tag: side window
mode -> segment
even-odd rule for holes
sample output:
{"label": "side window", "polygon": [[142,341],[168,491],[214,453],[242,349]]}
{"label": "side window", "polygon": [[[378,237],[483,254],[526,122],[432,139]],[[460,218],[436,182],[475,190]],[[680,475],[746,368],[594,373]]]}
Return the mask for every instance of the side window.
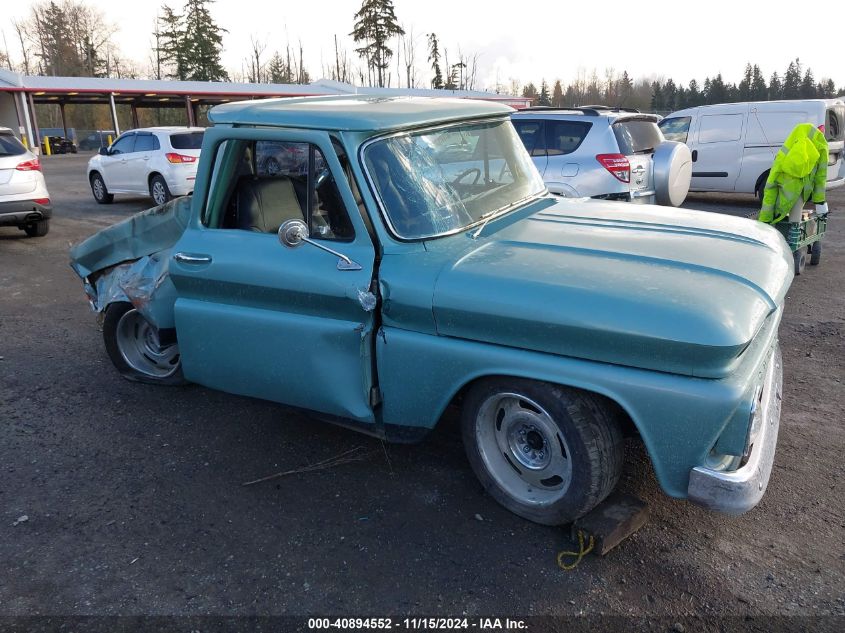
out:
{"label": "side window", "polygon": [[543,134],[543,124],[539,121],[525,121],[515,120],[513,123],[522,142],[530,156],[545,156],[546,153],[542,136]]}
{"label": "side window", "polygon": [[134,149],[135,152],[142,152],[153,151],[159,148],[159,143],[157,137],[152,134],[137,134]]}
{"label": "side window", "polygon": [[334,240],[351,240],[355,235],[335,181],[319,148],[310,144],[272,141],[233,142],[231,151],[227,148],[219,150],[230,154],[221,159],[219,153],[212,182],[215,190],[226,194],[225,204],[219,212],[210,214],[209,225],[217,228],[243,230],[265,233],[275,233],[283,222],[297,218],[308,223],[310,236],[315,239]]}
{"label": "side window", "polygon": [[711,143],[733,141],[739,140],[741,137],[744,114],[726,114],[724,115],[706,115],[702,117],[699,133],[699,143]]}
{"label": "side window", "polygon": [[114,155],[130,153],[134,151],[134,147],[136,135],[134,134],[128,134],[118,139],[111,147],[110,154]]}
{"label": "side window", "polygon": [[562,155],[568,154],[573,152],[580,146],[590,129],[592,125],[591,123],[571,121],[558,121],[548,120],[545,125],[546,131],[546,151],[549,156]]}
{"label": "side window", "polygon": [[666,140],[686,143],[690,127],[691,117],[677,117],[665,119],[658,124]]}

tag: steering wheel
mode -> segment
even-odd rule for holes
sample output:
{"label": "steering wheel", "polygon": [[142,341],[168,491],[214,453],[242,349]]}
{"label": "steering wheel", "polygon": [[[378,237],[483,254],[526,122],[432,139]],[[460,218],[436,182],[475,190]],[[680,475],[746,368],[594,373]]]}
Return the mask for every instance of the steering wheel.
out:
{"label": "steering wheel", "polygon": [[323,186],[331,175],[328,169],[324,168],[316,173],[314,180],[314,184],[316,190]]}
{"label": "steering wheel", "polygon": [[475,178],[471,184],[477,184],[481,176],[481,169],[474,167],[465,170],[456,176],[451,182],[452,185],[456,185],[460,182],[466,177],[474,172],[475,174]]}

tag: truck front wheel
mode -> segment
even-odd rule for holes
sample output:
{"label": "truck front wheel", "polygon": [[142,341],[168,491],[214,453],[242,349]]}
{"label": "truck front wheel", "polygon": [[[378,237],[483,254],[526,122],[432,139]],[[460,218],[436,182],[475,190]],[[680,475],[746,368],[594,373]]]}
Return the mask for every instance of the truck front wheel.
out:
{"label": "truck front wheel", "polygon": [[523,518],[545,525],[559,525],[573,521],[587,513],[610,494],[621,476],[623,457],[623,440],[622,433],[610,407],[599,397],[583,391],[546,383],[514,378],[496,378],[482,381],[472,387],[465,398],[462,416],[462,436],[470,464],[487,492],[502,505]]}
{"label": "truck front wheel", "polygon": [[186,383],[182,374],[180,353],[177,344],[161,344],[157,330],[128,302],[115,302],[107,307],[103,324],[103,336],[106,349],[111,361],[125,378],[135,381],[155,384],[178,385]]}

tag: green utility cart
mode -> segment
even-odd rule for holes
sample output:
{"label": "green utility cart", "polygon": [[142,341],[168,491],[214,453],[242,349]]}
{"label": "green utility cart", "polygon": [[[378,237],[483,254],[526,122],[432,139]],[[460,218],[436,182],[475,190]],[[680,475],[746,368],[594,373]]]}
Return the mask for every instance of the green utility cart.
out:
{"label": "green utility cart", "polygon": [[828,213],[817,215],[815,211],[803,210],[800,222],[791,222],[786,218],[774,225],[783,235],[793,253],[795,268],[795,275],[801,275],[807,263],[807,256],[809,255],[811,265],[818,265],[821,259],[822,249],[822,240],[826,231],[828,217]]}

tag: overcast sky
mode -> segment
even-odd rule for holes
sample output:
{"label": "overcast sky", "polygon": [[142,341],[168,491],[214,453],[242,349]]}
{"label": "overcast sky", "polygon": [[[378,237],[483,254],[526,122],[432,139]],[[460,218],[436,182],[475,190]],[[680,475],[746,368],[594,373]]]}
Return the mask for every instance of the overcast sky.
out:
{"label": "overcast sky", "polygon": [[[418,36],[417,64],[426,82],[430,79],[424,35],[434,30],[453,61],[459,46],[466,55],[479,54],[478,88],[494,88],[497,82],[507,85],[513,77],[521,83],[573,79],[580,72],[598,71],[600,78],[608,66],[634,77],[667,76],[686,85],[692,77],[700,81],[721,71],[726,81],[739,82],[746,62],[759,63],[767,80],[775,69],[782,75],[790,60],[799,57],[803,65],[811,67],[817,80],[831,77],[839,87],[845,84],[845,66],[828,36],[813,37],[814,32],[824,32],[826,25],[810,22],[815,16],[811,3],[807,15],[796,14],[796,23],[808,25],[806,38],[793,31],[783,9],[773,10],[771,3],[713,0],[692,3],[616,2],[569,2],[562,0],[543,2],[502,2],[455,0],[394,0],[397,17],[407,30]],[[361,0],[284,1],[250,0],[217,0],[210,9],[219,26],[225,28],[223,62],[228,71],[240,74],[249,51],[251,35],[268,43],[268,52],[302,41],[306,66],[313,79],[321,78],[323,65],[333,63],[335,33],[352,55],[353,45],[348,35]],[[143,67],[149,66],[151,33],[161,3],[154,0],[87,0],[88,5],[97,6],[118,31],[115,37],[124,55],[137,61]],[[35,1],[5,2],[1,24],[13,59],[19,58],[9,19],[25,17]],[[180,11],[183,0],[171,0],[170,6]]]}

